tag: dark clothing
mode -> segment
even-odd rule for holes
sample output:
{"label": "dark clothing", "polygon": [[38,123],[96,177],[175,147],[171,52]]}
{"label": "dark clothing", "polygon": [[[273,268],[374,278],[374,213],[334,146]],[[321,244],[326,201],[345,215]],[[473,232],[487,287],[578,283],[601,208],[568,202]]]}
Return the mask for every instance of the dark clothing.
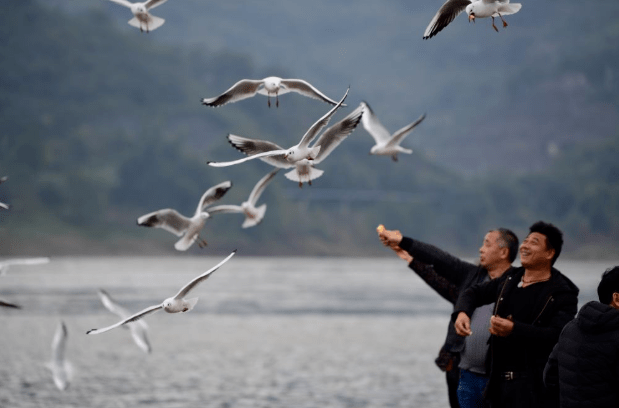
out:
{"label": "dark clothing", "polygon": [[[436,247],[404,236],[399,246],[413,257],[413,261],[409,265],[428,285],[434,289],[444,298],[454,304],[465,289],[483,281],[488,275],[487,270],[483,267],[466,262],[447,253]],[[450,404],[452,408],[458,407],[457,396],[457,390],[460,372],[458,366],[460,358],[460,353],[464,347],[464,338],[456,334],[454,326],[455,320],[452,316],[449,322],[446,339],[435,362],[440,369],[446,372]]]}
{"label": "dark clothing", "polygon": [[619,406],[619,310],[592,300],[581,308],[577,317],[566,325],[560,336],[559,340],[551,354],[544,372],[544,381],[548,387],[559,387],[560,401],[560,408],[615,408]]}
{"label": "dark clothing", "polygon": [[507,400],[522,401],[513,407],[558,407],[558,396],[543,386],[542,375],[547,360],[563,328],[576,315],[578,289],[570,280],[553,267],[549,281],[529,285],[525,288],[518,287],[525,270],[521,267],[509,271],[501,277],[484,284],[472,286],[461,294],[455,308],[454,319],[460,311],[471,316],[476,307],[496,301],[494,314],[504,318],[512,318],[514,325],[512,333],[508,337],[490,336],[490,379],[486,392],[486,397],[493,407],[506,407]]}

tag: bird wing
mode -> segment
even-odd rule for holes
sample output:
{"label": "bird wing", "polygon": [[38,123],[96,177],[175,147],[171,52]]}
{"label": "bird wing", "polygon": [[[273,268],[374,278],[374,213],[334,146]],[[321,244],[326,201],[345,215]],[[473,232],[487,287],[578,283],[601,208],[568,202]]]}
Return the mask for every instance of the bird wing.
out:
{"label": "bird wing", "polygon": [[2,176],[4,177],[0,177],[0,184],[1,184],[6,181],[8,180],[8,176]]}
{"label": "bird wing", "polygon": [[55,332],[54,337],[52,343],[52,361],[62,364],[65,358],[65,351],[68,334],[66,326],[64,322],[60,321]]}
{"label": "bird wing", "polygon": [[470,0],[447,0],[438,11],[433,18],[424,32],[423,39],[427,39],[434,36],[452,22],[471,2]]}
{"label": "bird wing", "polygon": [[[281,84],[285,87],[284,90],[295,92],[311,98],[321,100],[328,103],[332,105],[336,105],[337,101],[332,100],[325,95],[316,88],[306,81],[299,79],[282,79]],[[284,93],[280,91],[280,94]]]}
{"label": "bird wing", "polygon": [[330,119],[335,113],[342,104],[346,98],[350,89],[348,88],[344,96],[334,107],[311,126],[302,138],[298,146],[301,148],[306,148],[309,144],[324,127],[329,123]]}
{"label": "bird wing", "polygon": [[329,128],[323,133],[315,144],[315,146],[320,146],[320,150],[313,162],[317,164],[323,160],[348,136],[349,136],[359,123],[364,113],[364,108],[360,105],[346,117]]}
{"label": "bird wing", "polygon": [[419,117],[416,121],[402,128],[395,132],[393,136],[389,142],[388,145],[392,146],[399,145],[402,140],[419,124],[424,120],[426,115],[424,114]]}
{"label": "bird wing", "polygon": [[137,223],[142,226],[150,227],[161,228],[178,236],[182,236],[190,225],[190,220],[173,209],[163,209],[142,216],[138,218]]}
{"label": "bird wing", "polygon": [[137,321],[145,316],[158,310],[163,308],[163,304],[158,304],[160,305],[151,306],[121,321],[110,326],[98,329],[93,329],[89,330],[86,334],[99,334],[110,330],[120,326],[128,323]]}
{"label": "bird wing", "polygon": [[198,284],[209,277],[210,275],[230,259],[237,252],[235,250],[223,260],[219,263],[207,271],[195,278],[182,288],[176,295],[173,299],[182,299]]}
{"label": "bird wing", "polygon": [[21,309],[21,306],[18,305],[13,303],[8,302],[2,299],[0,299],[0,306]]}
{"label": "bird wing", "polygon": [[225,181],[214,186],[208,189],[202,196],[196,211],[196,215],[197,214],[203,211],[208,206],[222,198],[226,193],[232,186],[232,183],[229,181]]}
{"label": "bird wing", "polygon": [[254,207],[257,201],[267,186],[279,171],[279,169],[275,169],[261,178],[252,190],[249,196],[248,200]]}
{"label": "bird wing", "polygon": [[120,5],[124,6],[128,8],[131,8],[132,4],[131,2],[124,0],[109,0]]}
{"label": "bird wing", "polygon": [[391,135],[388,130],[384,127],[367,102],[363,101],[361,104],[364,108],[364,112],[362,118],[362,124],[364,128],[373,138],[377,144],[383,144],[387,143],[391,139]]}
{"label": "bird wing", "polygon": [[228,103],[236,102],[254,96],[263,84],[263,80],[255,80],[243,79],[234,84],[232,87],[222,94],[216,97],[210,98],[204,98],[201,100],[202,104],[214,107],[218,107]]}
{"label": "bird wing", "polygon": [[128,324],[131,332],[132,337],[137,346],[145,352],[150,353],[152,348],[148,340],[146,329],[144,326],[136,324],[139,323],[144,323],[143,319],[138,321]]}
{"label": "bird wing", "polygon": [[149,0],[144,4],[146,9],[149,10],[161,5],[167,1],[168,0]]}
{"label": "bird wing", "polygon": [[231,145],[249,157],[231,162],[208,162],[209,165],[216,167],[223,167],[228,166],[256,158],[260,158],[264,161],[276,167],[281,167],[286,168],[291,167],[291,164],[285,159],[283,155],[287,151],[276,144],[271,142],[262,140],[245,138],[237,135],[229,134],[228,139]]}
{"label": "bird wing", "polygon": [[100,298],[102,303],[105,307],[107,309],[118,316],[123,319],[129,316],[130,314],[126,309],[119,304],[103,289],[99,289],[98,294]]}
{"label": "bird wing", "polygon": [[48,257],[38,257],[36,258],[20,258],[10,259],[0,262],[0,276],[5,274],[8,270],[10,266],[15,265],[35,265],[48,263],[51,259]]}
{"label": "bird wing", "polygon": [[233,213],[242,213],[244,212],[242,207],[238,205],[220,205],[212,207],[211,207],[206,210],[210,215],[218,214]]}

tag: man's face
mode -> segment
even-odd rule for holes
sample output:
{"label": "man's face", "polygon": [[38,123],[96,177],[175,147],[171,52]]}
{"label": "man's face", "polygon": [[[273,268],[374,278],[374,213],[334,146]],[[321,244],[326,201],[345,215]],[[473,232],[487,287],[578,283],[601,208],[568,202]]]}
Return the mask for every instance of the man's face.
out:
{"label": "man's face", "polygon": [[491,267],[502,261],[505,251],[500,247],[499,243],[500,233],[497,231],[491,231],[486,234],[482,245],[479,250],[480,256],[480,265],[486,268]]}
{"label": "man's face", "polygon": [[534,232],[527,236],[520,246],[520,257],[522,266],[527,267],[536,267],[545,265],[550,263],[554,254],[554,250],[549,248],[548,249],[546,236],[540,233]]}

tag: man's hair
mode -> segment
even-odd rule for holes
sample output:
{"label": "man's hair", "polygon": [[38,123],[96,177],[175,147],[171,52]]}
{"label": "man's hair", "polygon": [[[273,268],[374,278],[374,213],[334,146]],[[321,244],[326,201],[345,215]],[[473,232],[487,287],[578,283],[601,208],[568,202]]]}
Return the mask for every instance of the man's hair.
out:
{"label": "man's hair", "polygon": [[541,234],[546,237],[546,244],[548,248],[556,250],[551,262],[551,265],[554,265],[555,261],[560,255],[563,243],[563,234],[557,227],[550,223],[547,223],[542,221],[538,221],[532,225],[529,229],[529,234],[536,232]]}
{"label": "man's hair", "polygon": [[499,237],[498,239],[500,248],[508,247],[508,254],[509,262],[513,263],[517,256],[518,251],[519,241],[515,233],[507,228],[499,228],[494,231],[499,232]]}
{"label": "man's hair", "polygon": [[615,267],[607,269],[603,274],[600,282],[597,289],[598,296],[601,303],[608,305],[612,302],[613,293],[619,292],[619,266],[615,266]]}

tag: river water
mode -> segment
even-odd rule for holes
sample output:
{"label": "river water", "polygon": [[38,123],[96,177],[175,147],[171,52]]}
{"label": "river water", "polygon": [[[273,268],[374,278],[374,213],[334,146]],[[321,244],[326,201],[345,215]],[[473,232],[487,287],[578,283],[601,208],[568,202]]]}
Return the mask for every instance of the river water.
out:
{"label": "river water", "polygon": [[[186,283],[225,257],[119,257],[55,258],[47,265],[14,267],[0,279],[0,298],[23,305],[21,311],[0,307],[0,408],[31,407],[267,407],[271,408],[312,407],[448,407],[444,377],[433,361],[444,339],[451,305],[437,295],[397,258],[253,258],[236,255],[190,294],[201,298],[193,311],[182,314],[155,313],[146,317],[152,354],[145,354],[134,344],[128,331],[120,328],[95,336],[85,334],[88,329],[106,326],[119,320],[101,305],[96,290],[102,288],[133,313],[173,295]],[[74,372],[70,387],[65,392],[56,389],[45,363],[50,359],[52,338],[58,321],[65,321],[69,334],[66,353]],[[581,288],[580,304],[596,298],[595,289],[603,271],[619,262],[558,262],[557,266]]]}

